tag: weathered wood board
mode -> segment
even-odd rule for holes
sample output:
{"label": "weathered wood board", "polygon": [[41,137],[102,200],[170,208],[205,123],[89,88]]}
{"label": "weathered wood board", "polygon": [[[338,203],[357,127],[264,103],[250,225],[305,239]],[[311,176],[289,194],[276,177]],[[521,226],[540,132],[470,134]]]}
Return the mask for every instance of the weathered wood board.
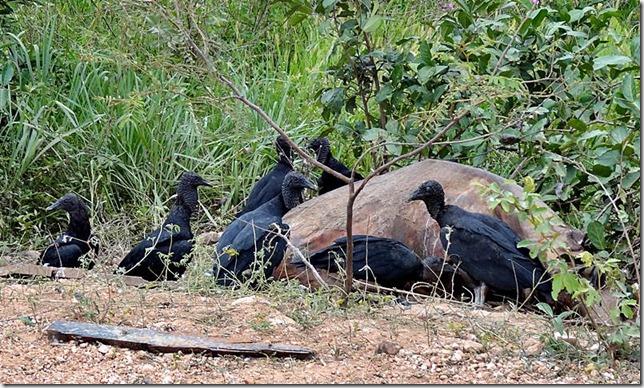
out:
{"label": "weathered wood board", "polygon": [[[87,275],[88,271],[84,269],[78,268],[56,267],[44,266],[33,264],[11,264],[13,265],[0,266],[0,277],[28,278],[33,277],[43,277],[51,279],[82,279]],[[177,288],[177,281],[150,282],[138,276],[118,275],[109,274],[108,277],[113,280],[122,280],[125,285],[136,287],[155,287],[162,284],[166,287],[172,289]]]}
{"label": "weathered wood board", "polygon": [[13,276],[17,277],[26,276],[35,276],[46,277],[51,278],[53,274],[55,268],[32,264],[13,264],[0,267],[0,277],[8,277]]}
{"label": "weathered wood board", "polygon": [[168,353],[181,351],[187,353],[203,353],[215,355],[234,355],[258,357],[262,356],[281,357],[291,357],[299,359],[304,359],[314,356],[314,352],[308,349],[294,346],[266,343],[236,343],[205,337],[170,333],[146,329],[142,329],[125,326],[117,326],[101,325],[89,323],[57,320],[46,329],[49,339],[63,341],[78,340],[89,342],[97,341],[106,344],[140,350],[145,350],[164,353]]}

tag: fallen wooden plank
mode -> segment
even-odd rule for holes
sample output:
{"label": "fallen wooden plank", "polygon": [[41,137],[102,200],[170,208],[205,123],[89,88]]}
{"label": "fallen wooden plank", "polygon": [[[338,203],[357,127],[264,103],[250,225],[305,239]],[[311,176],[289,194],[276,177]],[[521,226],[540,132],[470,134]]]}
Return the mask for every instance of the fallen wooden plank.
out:
{"label": "fallen wooden plank", "polygon": [[9,265],[0,267],[0,277],[6,277],[15,276],[19,277],[30,276],[35,276],[46,277],[51,278],[55,268],[51,267],[47,267],[39,265],[33,264],[13,264]]}
{"label": "fallen wooden plank", "polygon": [[215,355],[225,355],[287,357],[291,357],[299,359],[305,359],[313,356],[314,352],[308,349],[294,346],[265,343],[243,343],[227,342],[222,340],[205,337],[177,334],[145,329],[123,326],[117,326],[101,325],[81,322],[63,321],[58,320],[52,323],[46,330],[50,339],[60,341],[79,340],[87,342],[97,341],[106,344],[134,349],[168,353],[181,351],[185,353],[203,353]]}
{"label": "fallen wooden plank", "polygon": [[88,271],[80,268],[70,268],[45,266],[34,264],[23,264],[14,264],[0,267],[0,277],[45,277],[50,278],[55,277],[55,278],[78,279],[83,278]]}
{"label": "fallen wooden plank", "polygon": [[80,279],[86,276],[87,270],[79,268],[55,267],[54,266],[53,277],[57,278],[72,279]]}
{"label": "fallen wooden plank", "polygon": [[[22,264],[15,264],[0,266],[0,277],[17,277],[21,278],[30,277],[43,277],[53,279],[83,279],[89,271],[81,268],[59,267],[44,266],[33,264]],[[138,276],[118,275],[110,274],[109,277],[112,280],[122,280],[125,285],[136,287],[148,287],[152,288],[162,285],[167,288],[171,289],[175,289],[179,287],[177,281],[150,282]]]}

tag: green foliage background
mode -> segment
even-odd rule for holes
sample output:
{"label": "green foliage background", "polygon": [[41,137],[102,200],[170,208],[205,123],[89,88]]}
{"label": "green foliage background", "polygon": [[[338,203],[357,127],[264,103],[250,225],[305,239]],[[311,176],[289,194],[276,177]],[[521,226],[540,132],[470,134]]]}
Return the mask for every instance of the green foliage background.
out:
{"label": "green foliage background", "polygon": [[44,206],[70,189],[88,198],[99,221],[121,212],[144,224],[159,222],[181,170],[195,170],[215,182],[216,191],[203,193],[207,205],[228,198],[217,217],[227,218],[255,181],[273,163],[273,132],[254,113],[227,97],[228,91],[196,60],[184,31],[213,58],[215,69],[227,76],[298,140],[322,134],[330,136],[341,157],[350,164],[369,147],[387,142],[357,169],[363,172],[429,138],[457,112],[468,107],[473,113],[446,136],[458,142],[431,149],[427,156],[456,160],[516,179],[529,176],[535,180],[538,193],[572,225],[586,231],[595,248],[632,265],[626,237],[639,245],[640,134],[639,77],[639,16],[635,2],[600,2],[460,1],[439,3],[322,1],[312,7],[306,1],[286,0],[270,5],[264,2],[164,2],[112,1],[8,2],[13,12],[3,18],[0,105],[3,120],[0,135],[0,176],[3,206],[0,222],[1,240],[26,245],[43,234]]}
{"label": "green foliage background", "polygon": [[151,229],[166,214],[176,181],[183,170],[194,170],[216,184],[214,190],[203,190],[202,200],[213,216],[205,229],[221,229],[256,180],[274,164],[273,131],[254,113],[229,97],[230,93],[194,54],[191,40],[212,59],[215,70],[225,75],[299,142],[322,134],[330,137],[336,155],[350,165],[369,150],[358,169],[364,175],[392,157],[414,148],[440,130],[456,114],[468,108],[472,113],[446,134],[443,144],[430,148],[424,157],[444,158],[479,167],[518,181],[529,177],[537,194],[569,224],[587,232],[588,260],[602,269],[629,301],[639,267],[640,227],[640,15],[636,1],[492,0],[421,1],[329,0],[312,2],[303,0],[255,1],[158,1],[112,0],[0,1],[0,210],[0,246],[13,249],[42,247],[53,217],[42,210],[66,191],[78,192],[91,204],[95,224],[108,223],[116,217],[125,217],[129,228]]}

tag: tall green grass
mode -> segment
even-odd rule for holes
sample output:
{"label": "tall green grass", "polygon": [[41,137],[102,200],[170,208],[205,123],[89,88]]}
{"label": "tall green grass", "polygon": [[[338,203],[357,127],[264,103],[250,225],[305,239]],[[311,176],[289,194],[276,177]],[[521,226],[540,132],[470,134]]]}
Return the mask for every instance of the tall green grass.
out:
{"label": "tall green grass", "polygon": [[[12,31],[3,31],[7,46],[4,65],[16,70],[3,91],[7,103],[1,106],[8,123],[0,129],[1,195],[7,199],[0,218],[0,241],[36,244],[50,226],[51,219],[43,210],[51,201],[68,191],[75,191],[88,200],[99,223],[122,211],[146,226],[160,222],[171,203],[168,199],[174,193],[177,179],[183,170],[194,170],[213,182],[216,188],[202,191],[202,201],[210,209],[223,198],[228,199],[215,218],[223,223],[232,215],[255,181],[273,166],[275,158],[273,142],[276,135],[258,116],[235,100],[226,98],[231,93],[192,58],[185,56],[188,48],[157,8],[141,6],[140,2],[99,2],[71,0],[18,9]],[[230,3],[208,2],[209,15],[203,17],[213,52],[220,54],[215,61],[217,69],[229,77],[295,139],[301,141],[319,131],[312,95],[319,86],[317,72],[329,51],[312,24],[294,27],[275,22],[280,16],[237,15],[241,12],[271,12],[258,7],[254,10]],[[206,18],[217,22],[208,25]]]}
{"label": "tall green grass", "polygon": [[[184,22],[191,13],[207,38],[193,34],[198,44],[206,42],[216,70],[226,75],[253,101],[258,104],[299,143],[328,132],[318,114],[315,94],[328,80],[325,71],[337,53],[332,45],[333,39],[321,34],[314,19],[293,27],[285,23],[284,10],[255,2],[205,2],[200,5],[170,1],[160,2],[68,0],[18,8],[14,24],[2,32],[5,44],[3,69],[12,68],[14,73],[3,85],[0,109],[8,123],[0,129],[0,194],[7,199],[0,215],[0,241],[36,246],[55,220],[64,221],[64,214],[48,215],[43,210],[51,201],[68,191],[75,191],[89,201],[97,222],[104,222],[120,212],[135,220],[134,227],[148,227],[160,222],[170,205],[178,177],[185,170],[194,170],[213,182],[214,190],[202,190],[201,197],[216,222],[226,224],[257,180],[271,168],[275,159],[274,132],[260,117],[238,101],[228,98],[230,92],[190,53],[190,47],[168,17]],[[409,17],[392,18],[373,42],[379,46],[410,36],[425,36],[428,28],[419,23],[407,23],[410,16],[432,8],[400,2],[390,2],[388,12]],[[335,133],[329,134],[336,147],[335,154],[351,165],[358,157],[353,144]],[[371,163],[366,159],[359,170],[367,171]],[[214,230],[222,225],[205,225]]]}

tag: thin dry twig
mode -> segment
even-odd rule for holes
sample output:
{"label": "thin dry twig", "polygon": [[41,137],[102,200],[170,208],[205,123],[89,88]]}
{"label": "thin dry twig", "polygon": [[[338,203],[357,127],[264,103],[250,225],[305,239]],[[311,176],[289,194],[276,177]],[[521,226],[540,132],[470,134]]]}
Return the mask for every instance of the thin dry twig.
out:
{"label": "thin dry twig", "polygon": [[328,285],[319,274],[315,267],[310,263],[298,248],[294,245],[292,243],[277,225],[272,224],[276,226],[278,231],[273,233],[275,233],[284,240],[289,248],[295,253],[311,272],[316,280],[322,285],[325,290],[330,290]]}

